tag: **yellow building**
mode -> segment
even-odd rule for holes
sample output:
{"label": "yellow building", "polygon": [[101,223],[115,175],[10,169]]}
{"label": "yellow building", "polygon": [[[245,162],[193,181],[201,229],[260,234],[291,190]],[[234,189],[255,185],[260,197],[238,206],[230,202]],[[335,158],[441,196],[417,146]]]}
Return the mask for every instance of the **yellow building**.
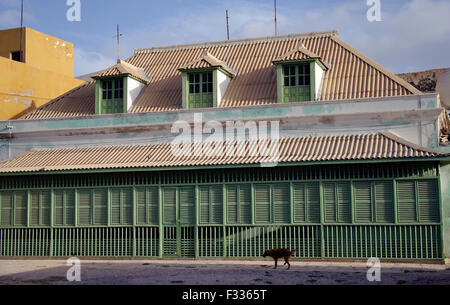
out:
{"label": "yellow building", "polygon": [[0,31],[0,120],[14,119],[46,103],[64,93],[84,83],[83,81],[73,77],[73,44],[25,27],[22,30],[22,59],[20,55],[20,40],[21,34],[20,28],[3,30]]}

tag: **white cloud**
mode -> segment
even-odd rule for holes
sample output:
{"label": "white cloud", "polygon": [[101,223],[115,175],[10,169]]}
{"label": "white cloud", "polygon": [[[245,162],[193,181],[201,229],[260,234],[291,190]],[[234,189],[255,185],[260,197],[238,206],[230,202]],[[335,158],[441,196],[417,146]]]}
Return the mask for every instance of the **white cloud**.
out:
{"label": "white cloud", "polygon": [[82,49],[74,47],[74,72],[75,76],[79,76],[91,73],[102,70],[111,66],[115,64],[115,59],[106,56],[100,53],[96,52],[86,51]]}

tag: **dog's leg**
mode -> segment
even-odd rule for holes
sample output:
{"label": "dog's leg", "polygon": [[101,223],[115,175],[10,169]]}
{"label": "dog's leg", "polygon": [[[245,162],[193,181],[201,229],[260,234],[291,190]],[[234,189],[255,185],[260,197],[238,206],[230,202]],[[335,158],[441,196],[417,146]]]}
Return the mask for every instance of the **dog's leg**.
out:
{"label": "dog's leg", "polygon": [[277,268],[277,261],[279,260],[274,258],[275,264],[274,270],[275,269]]}
{"label": "dog's leg", "polygon": [[287,263],[288,267],[287,270],[291,269],[290,268],[290,264],[287,257],[286,259],[285,257],[285,264],[283,265],[286,265]]}

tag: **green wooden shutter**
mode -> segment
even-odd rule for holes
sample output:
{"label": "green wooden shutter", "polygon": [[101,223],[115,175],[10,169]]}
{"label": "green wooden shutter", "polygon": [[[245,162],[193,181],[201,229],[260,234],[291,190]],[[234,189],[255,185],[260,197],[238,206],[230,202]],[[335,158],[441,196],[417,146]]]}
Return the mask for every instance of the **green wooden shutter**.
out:
{"label": "green wooden shutter", "polygon": [[240,224],[251,224],[252,220],[251,207],[252,209],[251,198],[251,185],[240,185],[239,188],[239,216],[238,220]]}
{"label": "green wooden shutter", "polygon": [[338,213],[337,217],[338,222],[343,223],[351,223],[352,221],[351,210],[351,187],[350,183],[336,183],[337,203],[337,207]]}
{"label": "green wooden shutter", "polygon": [[227,223],[231,224],[235,224],[239,223],[238,214],[238,186],[227,186]]}
{"label": "green wooden shutter", "polygon": [[306,204],[307,200],[306,195],[306,191],[305,184],[294,184],[293,186],[294,214],[294,222],[305,222],[307,221],[307,217],[306,213],[307,211]]}
{"label": "green wooden shutter", "polygon": [[55,190],[55,225],[60,226],[64,225],[69,226],[74,225],[75,221],[75,195],[74,190]]}
{"label": "green wooden shutter", "polygon": [[28,192],[24,191],[18,191],[16,192],[15,193],[15,206],[14,221],[16,226],[26,226],[27,224],[27,214],[28,196]]}
{"label": "green wooden shutter", "polygon": [[97,189],[95,190],[94,191],[94,200],[93,204],[94,208],[94,224],[97,225],[106,225],[108,222],[108,191],[105,189]]}
{"label": "green wooden shutter", "polygon": [[133,222],[133,214],[132,205],[133,201],[132,188],[125,188],[123,189],[111,189],[111,224],[122,225],[131,225]]}
{"label": "green wooden shutter", "polygon": [[175,225],[177,220],[176,215],[176,188],[166,188],[164,189],[163,190],[163,200],[164,224],[169,225]]}
{"label": "green wooden shutter", "polygon": [[439,202],[438,187],[436,180],[425,180],[423,181],[418,181],[417,184],[418,199],[419,211],[419,222],[440,222]]}
{"label": "green wooden shutter", "polygon": [[209,201],[209,196],[210,198],[209,192],[209,188],[207,187],[200,187],[199,189],[200,199],[199,197],[200,209],[200,216],[199,214],[200,223],[206,224],[210,222]]}
{"label": "green wooden shutter", "polygon": [[181,223],[186,225],[187,224],[193,225],[195,223],[195,219],[194,215],[195,211],[195,203],[194,188],[190,187],[183,187],[179,189],[180,197],[180,217]]}
{"label": "green wooden shutter", "polygon": [[387,181],[385,182],[374,182],[375,188],[375,200],[376,218],[376,222],[387,223],[394,223],[394,201],[393,186],[392,182]]}
{"label": "green wooden shutter", "polygon": [[50,221],[51,193],[48,191],[31,191],[31,225],[39,226],[50,225]]}
{"label": "green wooden shutter", "polygon": [[416,199],[415,181],[397,181],[397,188],[398,216],[399,222],[417,222]]}
{"label": "green wooden shutter", "polygon": [[320,188],[319,183],[307,183],[309,184],[305,184],[306,197],[307,203],[307,222],[312,223],[320,223]]}
{"label": "green wooden shutter", "polygon": [[92,223],[92,190],[86,189],[82,189],[84,190],[79,190],[79,199],[78,210],[78,221],[79,225],[91,225]]}
{"label": "green wooden shutter", "polygon": [[337,222],[336,203],[337,199],[336,197],[335,184],[333,183],[323,183],[324,200],[325,212],[325,221],[328,222]]}
{"label": "green wooden shutter", "polygon": [[148,188],[142,187],[144,188],[137,188],[136,190],[137,214],[137,223],[142,224],[157,225],[159,222],[159,189],[154,187]]}
{"label": "green wooden shutter", "polygon": [[223,196],[222,191],[223,189],[221,185],[217,185],[219,186],[211,186],[210,189],[210,214],[211,212],[210,220],[210,224],[222,224],[223,222]]}
{"label": "green wooden shutter", "polygon": [[255,185],[255,222],[262,223],[266,223],[271,221],[270,212],[270,206],[271,198],[270,185]]}
{"label": "green wooden shutter", "polygon": [[8,226],[12,226],[13,224],[13,192],[2,192],[1,195],[1,225],[5,227]]}
{"label": "green wooden shutter", "polygon": [[290,223],[290,199],[289,184],[274,184],[273,187],[273,215],[275,223]]}
{"label": "green wooden shutter", "polygon": [[355,218],[356,222],[372,222],[372,187],[370,182],[355,182],[354,185],[355,209]]}

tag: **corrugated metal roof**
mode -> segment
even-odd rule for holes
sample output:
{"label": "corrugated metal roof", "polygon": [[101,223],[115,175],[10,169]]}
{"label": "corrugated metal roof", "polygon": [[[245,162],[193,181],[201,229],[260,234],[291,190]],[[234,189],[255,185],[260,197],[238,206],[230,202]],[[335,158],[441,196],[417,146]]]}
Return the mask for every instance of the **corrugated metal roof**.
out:
{"label": "corrugated metal roof", "polygon": [[[201,57],[205,51],[224,62],[239,73],[231,81],[219,107],[231,107],[277,103],[276,67],[272,63],[275,59],[297,48],[301,43],[310,52],[318,56],[331,67],[324,75],[322,86],[317,98],[321,100],[336,100],[422,94],[417,89],[362,54],[338,38],[336,31],[293,35],[189,45],[136,50],[135,55],[126,61],[146,71],[152,77],[152,81],[146,86],[130,112],[170,111],[180,109],[182,104],[182,88],[181,73],[178,69]],[[41,107],[23,117],[32,119],[77,116],[83,115],[87,112],[94,114],[94,90],[89,90],[92,97],[89,101],[79,96],[79,92],[74,92],[47,106]],[[79,106],[86,108],[81,110],[63,107],[67,98],[74,100],[81,98],[84,100],[74,102]],[[59,111],[52,111],[55,107]]]}
{"label": "corrugated metal roof", "polygon": [[174,153],[170,144],[131,146],[94,147],[53,150],[33,150],[8,160],[0,162],[0,173],[8,173],[102,169],[137,168],[150,168],[194,166],[256,164],[276,161],[280,163],[321,161],[354,160],[421,158],[449,156],[450,153],[420,147],[404,140],[390,133],[377,134],[338,136],[291,138],[280,139],[278,147],[278,158],[273,159],[272,154],[264,154],[257,148],[264,147],[274,150],[276,146],[269,146],[273,143],[256,141],[233,142],[230,150],[221,145],[187,144],[183,147],[190,153],[179,157]]}

